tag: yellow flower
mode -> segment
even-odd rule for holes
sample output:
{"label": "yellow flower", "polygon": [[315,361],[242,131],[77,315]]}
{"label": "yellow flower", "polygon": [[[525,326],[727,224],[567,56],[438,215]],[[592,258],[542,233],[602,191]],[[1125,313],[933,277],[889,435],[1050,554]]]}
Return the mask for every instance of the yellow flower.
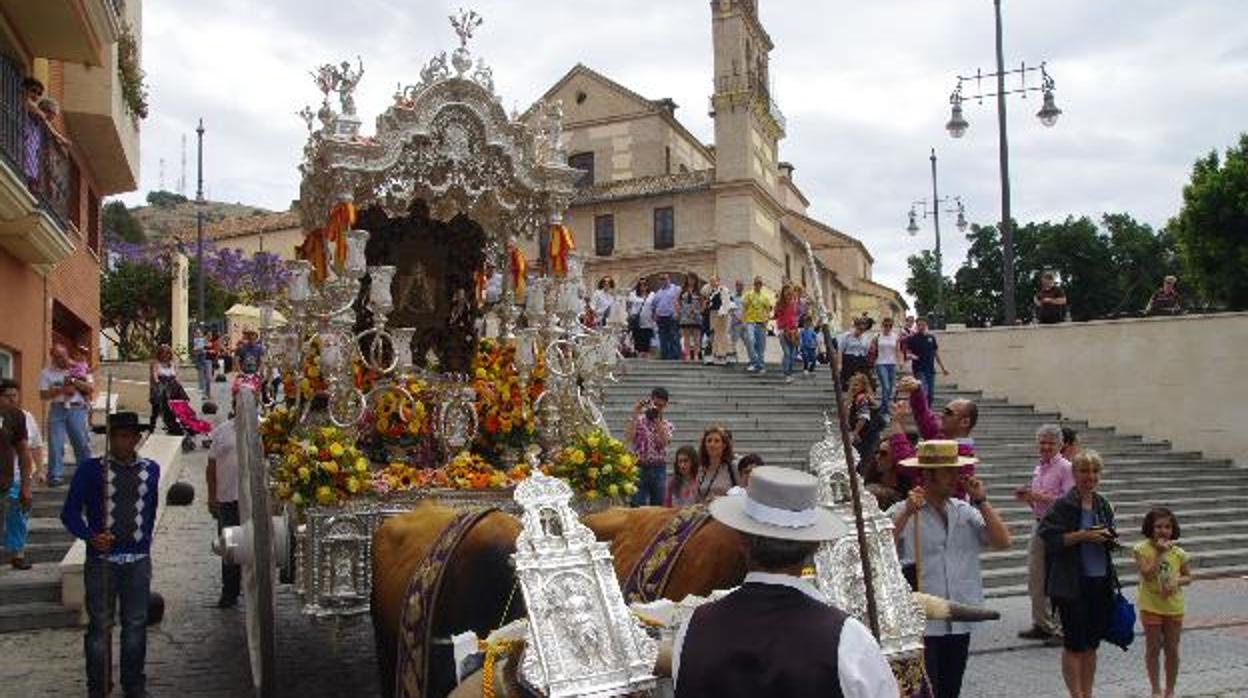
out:
{"label": "yellow flower", "polygon": [[612,472],[613,468],[610,464],[606,464],[602,466],[601,471],[603,475],[608,475]]}
{"label": "yellow flower", "polygon": [[355,467],[356,471],[362,473],[367,472],[368,468],[368,463],[367,459],[361,456],[356,459],[355,463]]}
{"label": "yellow flower", "polygon": [[483,368],[477,368],[474,375],[477,379],[481,379],[483,380],[487,378],[487,371]]}
{"label": "yellow flower", "polygon": [[624,468],[631,468],[635,463],[634,457],[630,454],[625,454],[619,457],[619,461],[620,465]]}
{"label": "yellow flower", "polygon": [[333,461],[327,461],[322,465],[322,469],[329,474],[333,475],[338,473],[339,469],[337,462]]}
{"label": "yellow flower", "polygon": [[355,478],[349,478],[346,484],[347,490],[352,493],[356,493],[359,489],[359,484]]}
{"label": "yellow flower", "polygon": [[634,495],[637,491],[637,486],[631,483],[627,483],[629,484],[625,484],[624,489],[625,494],[630,495]]}
{"label": "yellow flower", "polygon": [[592,467],[588,469],[587,474],[590,479],[597,479],[599,472],[598,468]]}
{"label": "yellow flower", "polygon": [[316,446],[312,444],[305,444],[304,448],[305,452],[308,456],[314,457],[318,455],[318,450]]}
{"label": "yellow flower", "polygon": [[579,449],[573,448],[569,456],[570,461],[576,465],[580,465],[584,463],[586,459],[585,453]]}
{"label": "yellow flower", "polygon": [[596,434],[592,434],[586,438],[586,443],[589,447],[593,448],[597,448],[600,444],[600,440]]}
{"label": "yellow flower", "polygon": [[302,496],[299,492],[296,492],[291,495],[290,501],[297,506],[302,504],[304,500]]}
{"label": "yellow flower", "polygon": [[332,488],[328,486],[321,486],[317,488],[316,494],[316,498],[319,503],[324,504],[332,503],[335,498]]}
{"label": "yellow flower", "polygon": [[335,458],[341,457],[345,452],[344,447],[339,443],[334,443],[330,445],[329,450],[330,454]]}
{"label": "yellow flower", "polygon": [[616,484],[612,484],[607,487],[608,494],[612,497],[617,497],[619,494],[619,488]]}
{"label": "yellow flower", "polygon": [[308,482],[310,478],[310,470],[306,467],[300,467],[297,472],[299,479],[304,482]]}
{"label": "yellow flower", "polygon": [[589,489],[585,494],[586,498],[589,500],[596,500],[600,496],[597,490],[593,489]]}

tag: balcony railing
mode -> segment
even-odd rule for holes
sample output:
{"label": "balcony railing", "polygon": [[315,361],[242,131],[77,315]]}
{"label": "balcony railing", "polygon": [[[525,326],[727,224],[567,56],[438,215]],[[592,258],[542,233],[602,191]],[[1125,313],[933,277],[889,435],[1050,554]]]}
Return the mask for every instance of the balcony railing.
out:
{"label": "balcony railing", "polygon": [[39,114],[30,112],[22,88],[23,73],[8,59],[0,58],[0,96],[3,100],[0,110],[0,152],[14,170],[21,174],[28,189],[44,208],[55,215],[64,226],[72,219],[70,214],[74,183],[74,165],[58,137]]}
{"label": "balcony railing", "polygon": [[717,77],[715,81],[716,94],[732,92],[752,92],[760,96],[768,106],[769,113],[783,131],[787,130],[787,123],[786,119],[776,103],[771,97],[769,87],[765,81],[759,78],[757,74],[751,72],[747,74],[727,75]]}

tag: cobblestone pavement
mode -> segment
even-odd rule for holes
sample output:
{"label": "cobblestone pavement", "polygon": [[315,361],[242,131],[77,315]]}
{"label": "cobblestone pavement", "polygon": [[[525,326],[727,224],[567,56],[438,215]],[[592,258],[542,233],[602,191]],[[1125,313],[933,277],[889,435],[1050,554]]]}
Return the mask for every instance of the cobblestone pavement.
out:
{"label": "cobblestone pavement", "polygon": [[[149,631],[148,667],[149,689],[157,698],[245,697],[252,693],[241,610],[222,611],[213,607],[219,588],[219,563],[208,547],[216,529],[204,506],[204,452],[186,454],[181,477],[197,487],[196,505],[167,511],[154,544],[154,588],[165,596],[167,608],[164,624]],[[340,628],[302,618],[292,592],[279,591],[277,638],[280,695],[293,698],[365,697],[379,695],[371,627],[366,618]],[[1248,697],[1248,581],[1236,578],[1197,583],[1189,592],[1188,630],[1182,642],[1183,660],[1179,689],[1181,696],[1209,698]],[[1063,696],[1058,650],[1021,642],[1013,636],[1026,623],[1026,598],[993,600],[992,605],[1004,612],[1002,621],[987,624],[976,633],[964,693],[965,698],[1042,698]],[[80,630],[55,630],[0,635],[0,696],[85,696]],[[1102,648],[1098,680],[1098,698],[1148,697],[1140,638],[1127,653],[1111,647]]]}

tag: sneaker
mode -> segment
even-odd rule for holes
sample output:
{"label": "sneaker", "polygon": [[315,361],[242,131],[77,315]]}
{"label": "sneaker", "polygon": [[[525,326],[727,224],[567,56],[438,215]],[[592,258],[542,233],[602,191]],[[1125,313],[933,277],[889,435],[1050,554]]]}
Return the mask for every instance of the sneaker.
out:
{"label": "sneaker", "polygon": [[759,367],[757,371],[758,374],[761,375],[765,373],[766,373],[766,371],[765,367]]}
{"label": "sneaker", "polygon": [[759,367],[752,365],[748,366],[747,365],[746,371],[750,373],[756,373],[760,371],[761,370]]}
{"label": "sneaker", "polygon": [[792,375],[787,375],[785,376],[784,377],[784,383],[789,384],[793,384],[794,380]]}
{"label": "sneaker", "polygon": [[1044,646],[1049,647],[1064,647],[1064,639],[1062,635],[1058,634],[1051,634],[1046,636],[1043,642]]}
{"label": "sneaker", "polygon": [[63,486],[64,482],[63,478],[49,478],[46,485],[50,488],[57,488]]}

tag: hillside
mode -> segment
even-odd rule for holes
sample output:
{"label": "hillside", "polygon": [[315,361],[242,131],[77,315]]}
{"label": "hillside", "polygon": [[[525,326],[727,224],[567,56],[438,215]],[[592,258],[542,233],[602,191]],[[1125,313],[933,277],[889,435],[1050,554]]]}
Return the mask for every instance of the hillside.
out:
{"label": "hillside", "polygon": [[161,205],[149,205],[137,207],[130,210],[131,215],[140,222],[149,239],[159,239],[173,232],[194,227],[197,210],[203,210],[205,226],[229,218],[274,213],[266,209],[242,204],[208,201],[199,207],[191,201],[181,202],[171,202]]}

